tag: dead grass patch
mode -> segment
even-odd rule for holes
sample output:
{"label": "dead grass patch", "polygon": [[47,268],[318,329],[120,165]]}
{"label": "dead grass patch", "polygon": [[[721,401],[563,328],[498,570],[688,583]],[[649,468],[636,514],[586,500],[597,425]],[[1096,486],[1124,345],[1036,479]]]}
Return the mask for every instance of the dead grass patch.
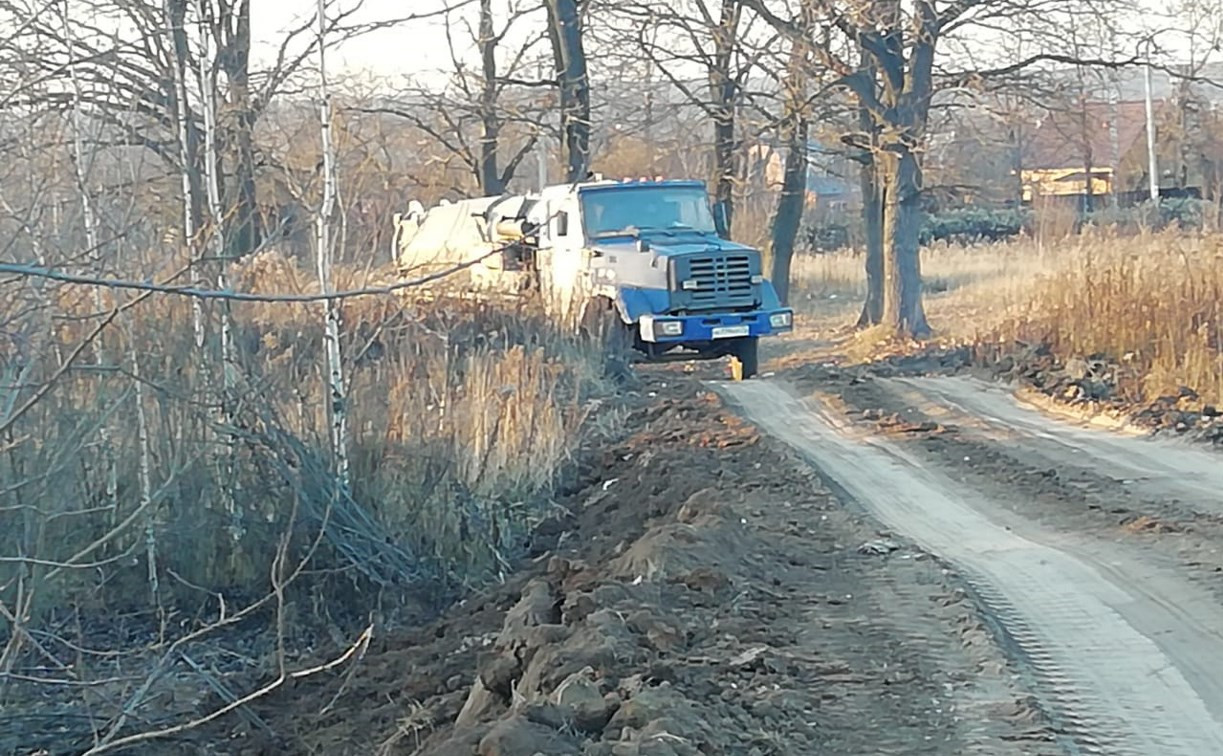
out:
{"label": "dead grass patch", "polygon": [[[1223,403],[1223,343],[1220,331],[1223,314],[1223,234],[1193,235],[1175,231],[1124,236],[1100,230],[1047,243],[1028,237],[1001,243],[960,246],[935,246],[923,251],[922,266],[927,285],[926,308],[938,342],[948,344],[1019,342],[1047,344],[1061,360],[1097,356],[1118,362],[1138,377],[1139,401],[1174,392],[1181,386],[1192,387],[1206,403]],[[874,332],[850,333],[866,291],[861,253],[843,252],[829,255],[802,255],[795,260],[794,302],[801,314],[800,327],[841,335],[840,352],[854,360],[919,345],[898,345]]]}
{"label": "dead grass patch", "polygon": [[[221,413],[220,302],[204,303],[210,339],[202,350],[195,346],[191,300],[161,295],[129,309],[98,343],[65,372],[60,362],[99,321],[96,301],[78,287],[59,287],[56,308],[16,307],[13,302],[36,303],[30,295],[10,300],[9,324],[20,327],[11,350],[0,352],[0,412],[43,393],[7,430],[0,451],[0,555],[17,558],[0,563],[0,602],[38,593],[26,621],[62,606],[148,607],[147,544],[155,539],[163,602],[237,598],[263,590],[281,535],[292,526],[297,547],[306,549],[319,523],[306,519],[302,505],[312,468],[325,469],[329,456],[328,395],[323,377],[321,304],[237,303],[231,305],[239,381],[231,397],[239,427],[230,427]],[[551,493],[589,429],[594,400],[611,392],[590,349],[525,303],[490,304],[450,297],[418,304],[410,297],[378,296],[345,301],[342,310],[353,498],[374,531],[412,557],[420,574],[452,591],[503,575],[532,524],[547,514]],[[247,291],[308,292],[317,289],[308,272],[281,257],[266,254],[234,270],[231,286]],[[317,579],[362,583],[351,563],[363,545],[342,559],[319,553]],[[379,281],[379,271],[346,269],[337,273],[336,286],[351,289]],[[361,601],[386,599],[350,589],[326,611],[357,610]],[[137,383],[150,438],[149,455],[142,460],[137,421]],[[145,461],[154,499],[141,511],[140,481]]]}

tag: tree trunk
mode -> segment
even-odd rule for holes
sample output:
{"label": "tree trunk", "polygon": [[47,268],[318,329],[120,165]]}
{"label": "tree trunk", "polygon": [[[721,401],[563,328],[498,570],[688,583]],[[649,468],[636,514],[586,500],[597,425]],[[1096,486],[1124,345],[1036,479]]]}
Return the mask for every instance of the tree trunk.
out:
{"label": "tree trunk", "polygon": [[572,182],[584,180],[589,170],[591,121],[590,114],[590,90],[577,0],[547,0],[549,20],[549,34],[552,44],[559,82],[561,121],[567,168],[567,181]]}
{"label": "tree trunk", "polygon": [[480,0],[479,45],[482,61],[482,82],[480,111],[481,125],[481,141],[478,179],[482,193],[486,196],[500,195],[504,189],[499,167],[499,140],[501,124],[497,112],[497,76],[496,51],[497,45],[493,21],[492,0]]}
{"label": "tree trunk", "polygon": [[183,243],[190,245],[194,243],[194,235],[203,225],[203,202],[204,192],[200,159],[200,145],[201,139],[186,92],[186,70],[190,52],[185,26],[187,0],[167,0],[165,7],[172,45],[171,62],[173,75],[167,98],[171,104],[173,119],[178,130],[180,167],[184,185],[184,202],[188,203],[186,209],[185,229],[188,236]]}
{"label": "tree trunk", "polygon": [[[866,295],[857,326],[862,329],[882,323],[884,294],[883,269],[883,207],[884,189],[879,180],[877,158],[879,129],[869,108],[860,103],[858,107],[859,128],[868,139],[861,157],[860,184],[862,195],[862,206],[861,213],[866,251],[865,262]],[[859,49],[860,72],[868,81],[872,92],[878,87],[878,68],[864,49]]]}
{"label": "tree trunk", "polygon": [[[197,259],[197,233],[203,224],[199,137],[195,131],[186,88],[186,62],[189,56],[188,42],[185,29],[186,0],[167,0],[164,7],[167,25],[171,36],[171,81],[167,99],[171,104],[172,117],[177,134],[183,210],[183,245],[192,264],[191,277],[192,285],[198,288],[203,283]],[[193,332],[196,349],[203,351],[206,339],[205,313],[201,299],[193,297],[191,302],[193,321]]]}
{"label": "tree trunk", "polygon": [[738,174],[736,135],[736,120],[739,90],[737,82],[732,74],[733,54],[739,41],[737,32],[741,13],[740,0],[722,0],[719,22],[714,32],[714,59],[709,74],[710,94],[713,105],[714,151],[713,179],[715,199],[726,207],[727,232],[733,228],[735,192],[735,181]]}
{"label": "tree trunk", "polygon": [[[331,226],[336,200],[336,176],[334,164],[335,157],[332,142],[332,113],[325,55],[326,18],[324,0],[318,0],[318,50],[321,148],[322,152],[323,192],[322,204],[316,218],[317,274],[321,291],[328,294],[332,289],[332,245]],[[332,447],[335,458],[335,473],[341,488],[347,490],[349,486],[349,459],[347,447],[347,401],[340,340],[340,322],[339,303],[332,298],[324,301],[324,343],[327,375],[326,384],[329,402]]]}
{"label": "tree trunk", "polygon": [[[906,67],[901,55],[880,66],[888,81],[885,88],[886,118],[876,136],[888,135],[875,153],[879,172],[875,175],[883,188],[883,242],[884,294],[883,322],[898,334],[916,338],[926,338],[931,331],[925,316],[922,300],[923,289],[920,266],[920,243],[922,174],[919,156],[933,92],[933,70],[935,47],[941,24],[932,0],[915,0],[914,11],[920,25]],[[900,35],[898,22],[890,26]]]}
{"label": "tree trunk", "polygon": [[[224,231],[226,223],[222,200],[221,180],[223,167],[218,148],[217,76],[210,68],[212,48],[207,37],[203,37],[199,50],[200,107],[204,122],[203,137],[203,155],[208,212],[208,223],[200,241],[206,241],[215,260],[215,285],[220,290],[228,290],[228,255],[234,254],[233,246],[226,248],[227,241]],[[220,326],[220,352],[221,390],[217,421],[231,427],[236,425],[236,407],[237,361],[235,352],[233,323],[230,301],[219,302]],[[222,505],[230,519],[231,535],[237,541],[243,531],[242,514],[237,504],[238,485],[235,450],[231,444],[226,453],[217,452],[213,461],[219,474]],[[202,0],[196,0],[196,12],[203,16]]]}
{"label": "tree trunk", "polygon": [[733,227],[735,195],[734,191],[737,166],[735,143],[735,125],[734,104],[728,104],[724,107],[719,105],[714,124],[714,194],[715,200],[724,204],[726,209],[726,223],[728,233]]}
{"label": "tree trunk", "polygon": [[885,180],[883,239],[884,297],[883,322],[896,329],[897,333],[923,339],[931,333],[923,308],[919,250],[919,235],[921,219],[920,193],[921,173],[917,157],[908,146],[893,145],[880,157],[881,173]]}
{"label": "tree trunk", "polygon": [[795,40],[790,51],[785,80],[786,101],[783,125],[786,144],[786,154],[781,192],[772,226],[772,232],[769,276],[783,305],[789,302],[791,264],[804,209],[809,171],[808,152],[808,122],[806,117],[807,75],[806,45]]}
{"label": "tree trunk", "polygon": [[859,329],[882,323],[884,295],[883,215],[884,189],[878,179],[875,155],[869,155],[861,166],[862,216],[865,245],[865,261],[866,295],[858,323]]}
{"label": "tree trunk", "polygon": [[788,305],[789,300],[791,264],[805,204],[808,169],[808,157],[807,146],[808,124],[804,117],[795,113],[787,130],[787,148],[782,187],[772,228],[770,278],[783,305]]}
{"label": "tree trunk", "polygon": [[[233,166],[232,196],[226,198],[225,206],[229,209],[225,226],[225,253],[231,259],[239,258],[252,252],[262,243],[262,231],[257,204],[253,131],[256,120],[255,105],[252,100],[249,78],[249,63],[251,44],[250,0],[241,0],[234,13],[236,23],[233,34],[218,40],[218,61],[227,78],[227,109],[230,115],[227,125],[228,136],[226,140]],[[222,18],[221,26],[228,27],[231,20]]]}

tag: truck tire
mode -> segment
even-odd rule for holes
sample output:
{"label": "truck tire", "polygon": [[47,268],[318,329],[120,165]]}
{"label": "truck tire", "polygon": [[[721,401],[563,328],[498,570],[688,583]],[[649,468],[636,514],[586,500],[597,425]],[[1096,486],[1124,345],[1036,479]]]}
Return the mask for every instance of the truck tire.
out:
{"label": "truck tire", "polygon": [[628,325],[624,323],[614,305],[604,298],[596,298],[584,304],[580,327],[583,336],[588,342],[602,353],[605,371],[608,375],[619,378],[632,372],[629,367],[632,344],[632,336]]}
{"label": "truck tire", "polygon": [[746,337],[737,340],[730,346],[728,353],[739,360],[742,366],[742,379],[754,378],[759,371],[758,348],[758,337]]}

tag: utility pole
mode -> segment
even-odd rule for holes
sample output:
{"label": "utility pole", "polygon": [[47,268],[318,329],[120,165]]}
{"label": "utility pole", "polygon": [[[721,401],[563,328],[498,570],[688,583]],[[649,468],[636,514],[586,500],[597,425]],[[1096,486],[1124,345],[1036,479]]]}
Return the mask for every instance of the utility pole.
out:
{"label": "utility pole", "polygon": [[1150,198],[1152,202],[1158,202],[1159,196],[1159,178],[1157,162],[1152,94],[1150,54],[1150,41],[1148,38],[1147,43],[1146,61],[1144,69],[1145,97],[1147,144],[1148,154],[1149,189]]}
{"label": "utility pole", "polygon": [[1110,82],[1109,91],[1109,100],[1110,110],[1108,119],[1110,144],[1110,174],[1108,190],[1110,195],[1110,203],[1111,207],[1117,207],[1119,203],[1117,180],[1119,172],[1120,156],[1118,128],[1117,122],[1119,117],[1117,92],[1115,82]]}

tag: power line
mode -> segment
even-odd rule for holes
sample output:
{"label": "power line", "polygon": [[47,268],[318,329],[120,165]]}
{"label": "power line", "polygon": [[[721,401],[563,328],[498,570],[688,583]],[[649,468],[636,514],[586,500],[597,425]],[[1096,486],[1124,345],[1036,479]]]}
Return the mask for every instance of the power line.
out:
{"label": "power line", "polygon": [[0,272],[20,276],[46,279],[67,283],[123,290],[131,290],[191,297],[202,299],[270,303],[310,303],[390,294],[400,290],[416,287],[442,279],[478,264],[503,251],[508,247],[495,248],[478,257],[428,275],[383,286],[374,286],[316,294],[265,294],[228,290],[210,289],[188,286],[173,286],[146,281],[104,278],[67,273],[43,267],[0,261]]}

